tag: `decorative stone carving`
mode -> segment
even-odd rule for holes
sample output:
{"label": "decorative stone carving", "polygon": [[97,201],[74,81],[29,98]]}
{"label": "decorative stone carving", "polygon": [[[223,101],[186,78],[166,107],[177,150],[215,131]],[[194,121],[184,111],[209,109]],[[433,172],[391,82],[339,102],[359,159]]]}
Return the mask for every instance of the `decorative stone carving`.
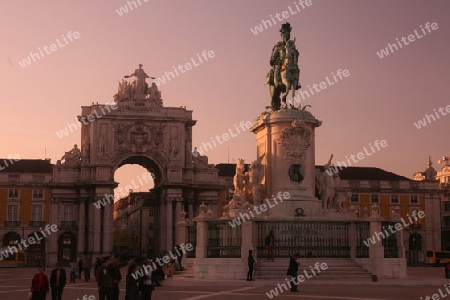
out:
{"label": "decorative stone carving", "polygon": [[320,170],[316,169],[316,184],[318,187],[320,198],[322,202],[322,209],[324,210],[328,209],[328,210],[332,209],[335,205],[334,201],[336,194],[336,188],[339,186],[340,178],[336,168],[331,168],[331,163],[333,156],[332,154],[328,162],[324,167],[324,171],[320,173]]}
{"label": "decorative stone carving", "polygon": [[311,144],[311,130],[306,127],[304,121],[292,121],[291,127],[283,130],[281,134],[281,139],[279,143],[285,151],[285,159],[290,163],[298,163],[302,164],[305,160],[305,152]]}
{"label": "decorative stone carving", "polygon": [[142,68],[142,64],[140,64],[138,69],[136,69],[134,73],[124,76],[124,78],[128,78],[132,77],[135,79],[131,82],[124,79],[119,83],[118,91],[113,97],[115,101],[120,109],[131,109],[148,110],[157,107],[163,107],[163,102],[161,97],[161,93],[158,89],[157,85],[153,82],[150,88],[146,82],[145,83],[146,78],[154,79],[156,78],[148,76]]}
{"label": "decorative stone carving", "polygon": [[255,205],[260,203],[260,196],[261,182],[263,178],[264,174],[264,168],[261,162],[264,156],[264,154],[256,160],[252,162],[249,168],[249,171],[245,173],[246,187],[246,194],[250,196],[247,201]]}
{"label": "decorative stone carving", "polygon": [[162,144],[165,126],[160,124],[161,125],[148,126],[140,122],[133,124],[128,124],[120,123],[114,125],[115,131],[115,150],[121,153],[132,152],[142,152],[161,153],[163,152],[159,145]]}
{"label": "decorative stone carving", "polygon": [[74,166],[81,164],[81,152],[77,145],[75,144],[73,148],[70,151],[66,152],[65,153],[61,159],[61,161],[64,160],[63,165]]}

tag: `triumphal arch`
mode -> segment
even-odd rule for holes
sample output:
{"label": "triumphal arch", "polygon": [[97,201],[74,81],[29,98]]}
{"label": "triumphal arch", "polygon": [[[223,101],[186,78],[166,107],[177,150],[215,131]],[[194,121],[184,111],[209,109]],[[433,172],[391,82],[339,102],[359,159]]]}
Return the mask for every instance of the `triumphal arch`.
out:
{"label": "triumphal arch", "polygon": [[61,225],[58,237],[54,236],[50,244],[49,264],[61,259],[60,239],[63,234],[72,235],[78,255],[90,255],[94,257],[111,254],[113,243],[113,201],[106,201],[99,209],[93,203],[113,195],[118,183],[114,181],[114,173],[120,167],[127,164],[139,164],[150,172],[154,180],[157,197],[157,217],[158,235],[155,242],[160,250],[173,248],[175,241],[174,226],[182,210],[187,211],[189,219],[193,217],[196,208],[202,203],[214,205],[213,200],[218,199],[218,170],[208,163],[207,156],[193,156],[192,151],[192,129],[196,122],[192,117],[192,112],[184,107],[164,107],[161,93],[155,83],[149,84],[145,80],[149,77],[140,65],[132,74],[123,78],[111,104],[94,104],[83,107],[78,119],[81,123],[81,148],[75,146],[58,161],[54,168],[52,191],[51,223]]}

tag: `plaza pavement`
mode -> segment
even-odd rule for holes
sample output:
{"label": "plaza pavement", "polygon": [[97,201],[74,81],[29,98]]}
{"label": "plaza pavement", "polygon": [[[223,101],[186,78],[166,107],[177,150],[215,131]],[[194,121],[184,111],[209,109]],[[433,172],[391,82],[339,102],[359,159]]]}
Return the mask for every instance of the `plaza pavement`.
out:
{"label": "plaza pavement", "polygon": [[[388,279],[380,279],[377,283],[366,280],[307,280],[299,286],[301,293],[295,294],[285,291],[275,298],[280,300],[298,298],[296,299],[373,300],[381,299],[396,300],[424,299],[427,295],[431,296],[438,293],[439,288],[445,293],[444,284],[450,283],[450,279],[445,279],[443,268],[420,267],[416,268],[408,268],[408,277],[400,280]],[[253,300],[268,299],[266,292],[285,282],[283,277],[278,280],[257,280],[250,282],[243,280],[204,280],[180,278],[176,278],[163,281],[163,287],[157,288],[153,295],[152,300],[198,300],[202,299],[215,300],[238,299]],[[0,300],[19,300],[26,299],[32,276],[37,272],[36,268],[22,268],[18,269],[0,269]],[[81,300],[85,294],[88,297],[92,295],[98,300],[98,294],[95,282],[86,283],[77,279],[76,284],[68,284],[64,291],[63,300]],[[124,300],[125,284],[122,280],[120,300]],[[122,274],[124,276],[127,268],[121,268]],[[50,274],[50,269],[46,269],[46,274]],[[47,300],[52,299],[48,295]]]}

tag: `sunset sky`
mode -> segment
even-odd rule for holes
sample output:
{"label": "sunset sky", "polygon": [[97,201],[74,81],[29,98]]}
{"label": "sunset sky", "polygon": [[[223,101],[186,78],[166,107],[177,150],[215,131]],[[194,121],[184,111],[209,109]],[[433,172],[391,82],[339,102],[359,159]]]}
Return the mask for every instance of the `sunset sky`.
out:
{"label": "sunset sky", "polygon": [[[293,28],[291,35],[300,51],[301,83],[304,89],[324,81],[339,70],[348,70],[350,75],[303,101],[312,106],[309,110],[324,124],[316,130],[316,164],[325,164],[332,152],[335,162],[345,160],[345,156],[355,155],[377,140],[386,140],[388,146],[353,165],[377,167],[411,178],[414,172],[424,170],[429,154],[438,170],[437,160],[450,153],[450,112],[418,129],[414,124],[440,108],[449,105],[450,35],[450,1],[434,1],[401,0],[396,1],[342,0],[312,0],[312,5],[302,7],[297,0],[220,1],[212,0],[164,0],[136,1],[138,7],[117,13],[128,2],[123,0],[95,1],[31,1],[17,0],[3,2],[0,14],[0,35],[2,39],[0,78],[3,93],[0,123],[2,130],[1,158],[16,153],[22,158],[50,158],[53,164],[75,144],[81,145],[80,130],[60,139],[56,134],[70,123],[75,123],[82,106],[113,101],[112,97],[117,91],[118,80],[134,71],[141,62],[149,76],[160,77],[177,65],[189,62],[204,51],[214,51],[214,57],[160,86],[165,106],[184,106],[194,112],[193,146],[198,146],[216,135],[221,135],[242,121],[254,121],[270,102],[268,88],[264,83],[272,48],[280,39],[279,30],[283,22],[290,22]],[[248,162],[256,158],[255,134],[246,132],[205,153],[211,163],[228,162],[228,148],[230,163],[241,157]],[[62,46],[23,68],[20,63],[32,53],[56,43],[58,38]],[[404,38],[416,33],[421,37],[382,58],[376,53]],[[130,168],[114,177],[123,184],[143,174],[140,168]],[[254,35],[254,27],[273,17],[273,25]],[[436,23],[438,27],[425,35],[421,29],[427,22]],[[64,41],[70,31],[79,33],[79,37]],[[284,12],[285,18],[280,22],[275,16]]]}

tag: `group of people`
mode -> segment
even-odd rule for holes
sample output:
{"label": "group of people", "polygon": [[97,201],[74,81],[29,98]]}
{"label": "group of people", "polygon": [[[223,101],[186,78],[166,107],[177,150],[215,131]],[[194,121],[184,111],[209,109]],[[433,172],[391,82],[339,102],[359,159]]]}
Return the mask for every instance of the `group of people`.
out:
{"label": "group of people", "polygon": [[[132,259],[128,262],[128,269],[125,281],[126,290],[125,295],[125,300],[151,300],[152,292],[156,286],[161,286],[160,281],[166,279],[173,278],[176,269],[182,270],[181,262],[183,256],[181,248],[176,260],[172,260],[163,266],[158,265],[156,269],[152,269],[155,264],[151,259],[146,259],[143,267]],[[107,256],[101,260],[97,258],[93,266],[90,258],[80,259],[77,263],[76,259],[70,263],[68,267],[70,279],[70,283],[75,283],[76,278],[81,279],[83,272],[86,282],[90,282],[90,275],[92,267],[94,267],[95,280],[98,284],[99,300],[119,300],[119,285],[122,279],[118,260]],[[51,294],[52,300],[61,300],[67,277],[65,269],[58,262],[52,272],[49,281],[44,267],[39,267],[38,272],[33,278],[30,292],[32,300],[45,300],[51,288]]]}
{"label": "group of people", "polygon": [[[48,280],[44,267],[39,267],[38,272],[33,278],[30,291],[31,295],[31,300],[45,300],[51,288],[51,300],[61,300],[67,281],[67,275],[65,270],[60,263],[56,263],[55,268],[51,271],[50,280]],[[104,257],[102,262],[98,257],[95,266],[95,278],[98,286],[99,296],[99,300],[119,300],[119,284],[122,279],[121,273],[119,267],[118,261],[109,257]],[[70,283],[74,283],[77,276],[80,280],[84,271],[85,281],[90,282],[90,274],[92,266],[90,258],[86,258],[83,262],[82,258],[77,262],[75,260],[69,264],[70,279]],[[138,298],[129,298],[133,300]]]}
{"label": "group of people", "polygon": [[[267,261],[274,261],[274,247],[275,241],[274,232],[270,231],[268,235],[266,236],[265,241],[265,245],[267,252]],[[298,259],[301,256],[297,253],[290,258],[288,270],[287,275],[291,276],[291,278],[297,278],[298,268],[299,264]],[[248,266],[247,281],[254,281],[253,274],[255,269],[256,261],[253,256],[253,251],[249,249],[248,256]],[[294,279],[290,291],[293,292],[298,292],[298,283]]]}
{"label": "group of people", "polygon": [[80,281],[83,273],[84,274],[85,282],[89,282],[90,280],[90,275],[92,267],[91,257],[86,257],[84,260],[80,258],[80,259],[77,263],[76,260],[75,260],[70,263],[68,269],[69,267],[70,277],[70,283],[75,283],[77,276]]}

